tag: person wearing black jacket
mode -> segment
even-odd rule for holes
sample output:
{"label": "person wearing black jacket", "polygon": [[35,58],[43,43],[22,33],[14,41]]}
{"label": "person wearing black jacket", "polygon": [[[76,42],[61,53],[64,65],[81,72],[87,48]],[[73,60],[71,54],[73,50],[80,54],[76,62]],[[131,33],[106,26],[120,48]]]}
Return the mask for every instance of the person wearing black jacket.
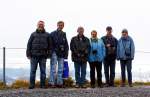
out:
{"label": "person wearing black jacket", "polygon": [[[56,30],[52,32],[51,32],[50,36],[51,36],[53,42],[52,57],[50,63],[51,64],[50,67],[50,73],[49,86],[53,88],[54,87],[59,87],[59,88],[63,87],[63,81],[62,77],[63,73],[64,59],[67,59],[68,57],[68,53],[69,49],[68,42],[66,37],[66,33],[62,31],[64,27],[64,23],[63,21],[59,21],[57,24],[57,30]],[[57,62],[58,64],[58,69],[56,78],[55,79],[56,68]],[[57,79],[57,81],[54,80]]]}
{"label": "person wearing black jacket", "polygon": [[106,51],[106,55],[104,59],[104,68],[106,83],[106,87],[111,86],[115,87],[114,86],[115,72],[116,57],[117,55],[117,45],[118,41],[117,40],[112,34],[112,27],[108,26],[106,29],[107,35],[102,37],[102,39],[105,45]]}
{"label": "person wearing black jacket", "polygon": [[86,78],[86,72],[88,57],[90,49],[90,43],[88,38],[83,35],[84,31],[84,28],[83,27],[79,27],[77,31],[78,33],[78,35],[72,38],[71,41],[70,46],[72,57],[72,61],[74,62],[75,72],[76,88],[83,87],[81,88],[86,88],[85,84]]}
{"label": "person wearing black jacket", "polygon": [[36,31],[32,33],[28,41],[27,47],[26,54],[31,63],[30,80],[30,84],[29,89],[33,89],[35,86],[35,80],[36,72],[38,64],[39,64],[40,70],[40,86],[41,88],[45,88],[46,71],[46,60],[49,56],[50,58],[52,47],[52,42],[48,32],[45,31],[44,26],[44,21],[39,21],[37,27]]}

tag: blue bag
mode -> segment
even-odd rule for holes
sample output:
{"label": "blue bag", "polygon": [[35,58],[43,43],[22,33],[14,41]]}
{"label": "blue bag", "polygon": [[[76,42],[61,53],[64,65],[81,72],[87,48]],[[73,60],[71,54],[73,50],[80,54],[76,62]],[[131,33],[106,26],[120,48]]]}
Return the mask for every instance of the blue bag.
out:
{"label": "blue bag", "polygon": [[63,79],[65,79],[69,78],[69,70],[68,61],[66,60],[64,60],[64,64],[63,73]]}

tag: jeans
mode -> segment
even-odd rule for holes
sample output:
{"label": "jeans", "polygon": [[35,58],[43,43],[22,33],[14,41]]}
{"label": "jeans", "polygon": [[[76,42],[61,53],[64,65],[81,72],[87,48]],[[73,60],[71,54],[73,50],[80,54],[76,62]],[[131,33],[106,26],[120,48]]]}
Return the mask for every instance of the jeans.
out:
{"label": "jeans", "polygon": [[35,86],[35,82],[36,72],[38,64],[39,62],[40,72],[40,86],[45,86],[46,72],[46,58],[42,57],[32,57],[30,61],[31,63],[30,77],[30,86],[33,87]]}
{"label": "jeans", "polygon": [[95,85],[95,68],[97,71],[97,82],[99,87],[102,83],[102,62],[91,62],[89,63],[90,65],[90,73],[91,85]]}
{"label": "jeans", "polygon": [[127,66],[128,79],[128,83],[131,84],[132,84],[132,71],[131,73],[132,67],[132,60],[122,60],[120,61],[121,65],[121,72],[122,78],[122,82],[125,83],[126,79],[126,68]]}
{"label": "jeans", "polygon": [[114,60],[104,60],[104,70],[105,74],[106,84],[113,85],[114,85],[115,73],[115,67],[116,61]]}
{"label": "jeans", "polygon": [[[55,52],[54,53],[53,51],[52,56],[50,63],[51,64],[50,67],[50,75],[49,84],[53,85],[57,84],[55,85],[63,85],[63,78],[62,77],[63,73],[64,59],[65,58],[58,58]],[[57,61],[58,63],[57,76],[56,73]]]}
{"label": "jeans", "polygon": [[85,84],[86,78],[86,72],[87,64],[85,63],[79,63],[75,62],[74,64],[75,72],[75,76],[76,84],[81,85]]}

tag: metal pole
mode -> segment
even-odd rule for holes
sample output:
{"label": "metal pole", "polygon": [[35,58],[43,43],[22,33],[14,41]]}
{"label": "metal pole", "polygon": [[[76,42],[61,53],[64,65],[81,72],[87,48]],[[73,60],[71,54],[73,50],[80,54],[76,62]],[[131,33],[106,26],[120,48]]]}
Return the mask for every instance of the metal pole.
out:
{"label": "metal pole", "polygon": [[6,48],[4,46],[3,49],[3,83],[6,85],[5,72],[6,59],[5,61],[6,54],[5,56],[6,51],[5,53]]}

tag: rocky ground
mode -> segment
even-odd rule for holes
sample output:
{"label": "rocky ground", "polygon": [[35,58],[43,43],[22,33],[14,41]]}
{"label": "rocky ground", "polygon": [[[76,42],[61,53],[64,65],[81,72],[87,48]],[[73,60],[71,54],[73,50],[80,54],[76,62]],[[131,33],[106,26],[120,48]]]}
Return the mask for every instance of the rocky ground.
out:
{"label": "rocky ground", "polygon": [[27,89],[9,90],[0,90],[0,97],[150,97],[150,86],[142,86],[140,87],[131,87],[133,88],[127,87],[122,87],[106,88],[97,88],[93,89],[89,88],[85,89],[78,89],[72,88],[66,89],[68,88],[62,89],[35,89],[31,90]]}

